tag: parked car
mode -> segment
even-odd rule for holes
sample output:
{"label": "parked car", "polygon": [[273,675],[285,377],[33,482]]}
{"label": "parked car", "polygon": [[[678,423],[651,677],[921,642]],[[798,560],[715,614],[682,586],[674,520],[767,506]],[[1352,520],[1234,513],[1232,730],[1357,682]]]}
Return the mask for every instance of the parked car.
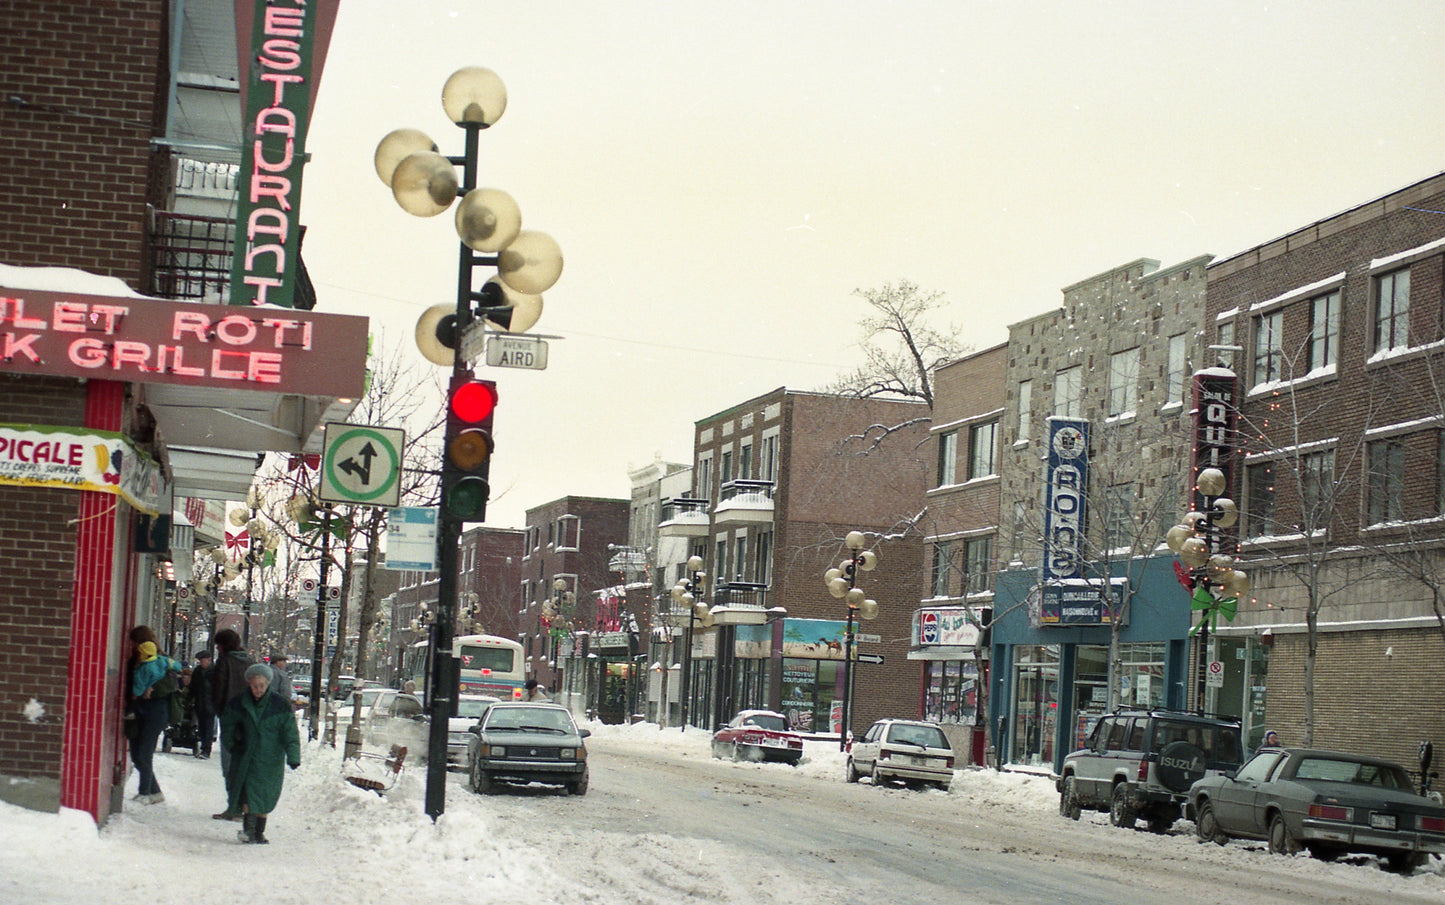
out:
{"label": "parked car", "polygon": [[847,752],[845,779],[849,782],[857,782],[861,775],[869,775],[875,786],[890,780],[902,780],[911,786],[932,784],[945,791],[949,789],[953,775],[955,756],[951,744],[937,723],[900,719],[883,719],[875,723],[862,738],[851,742]]}
{"label": "parked car", "polygon": [[1056,787],[1060,793],[1060,814],[1077,821],[1083,809],[1108,810],[1113,825],[1132,829],[1142,817],[1152,832],[1164,833],[1181,817],[1189,789],[1199,779],[1237,769],[1244,759],[1239,721],[1174,711],[1123,711],[1100,718],[1090,736],[1088,746],[1066,756]]}
{"label": "parked car", "polygon": [[409,758],[419,761],[424,760],[428,752],[429,716],[421,699],[415,695],[388,689],[381,692],[366,711],[364,719],[364,737],[368,744],[385,748],[395,745],[408,747]]}
{"label": "parked car", "polygon": [[448,736],[448,766],[466,767],[467,762],[467,750],[471,736],[468,731],[480,719],[487,707],[501,699],[495,696],[463,693],[458,696],[457,715],[449,719]]}
{"label": "parked car", "polygon": [[[356,692],[342,701],[339,706],[328,715],[328,721],[331,725],[332,729],[344,734],[351,724],[356,701]],[[387,692],[396,693],[397,690],[379,686],[363,687],[358,693],[361,697],[360,708],[360,727],[365,738],[365,723],[368,712],[379,696]]]}
{"label": "parked car", "polygon": [[578,728],[566,707],[554,704],[519,702],[498,702],[487,707],[479,720],[468,730],[474,737],[468,741],[467,772],[470,789],[479,794],[494,792],[499,781],[561,785],[572,795],[585,795],[590,780],[584,739],[590,736],[590,730]]}
{"label": "parked car", "polygon": [[725,726],[716,731],[711,740],[712,755],[718,758],[729,757],[733,760],[766,761],[777,761],[796,766],[801,760],[803,752],[803,739],[800,735],[790,730],[785,715],[776,712],[763,710],[745,710],[740,712]]}
{"label": "parked car", "polygon": [[1304,847],[1316,858],[1329,861],[1348,851],[1382,856],[1392,869],[1404,871],[1420,865],[1430,853],[1445,854],[1445,805],[1417,793],[1406,771],[1397,764],[1377,758],[1316,749],[1274,748],[1261,751],[1239,770],[1199,780],[1189,790],[1189,804],[1200,839],[1223,844],[1233,837],[1267,840],[1270,852],[1294,854]]}

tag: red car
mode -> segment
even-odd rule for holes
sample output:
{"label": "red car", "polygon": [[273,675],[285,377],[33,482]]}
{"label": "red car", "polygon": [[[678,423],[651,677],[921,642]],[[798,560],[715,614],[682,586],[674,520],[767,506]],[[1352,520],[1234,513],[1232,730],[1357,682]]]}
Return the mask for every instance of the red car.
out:
{"label": "red car", "polygon": [[803,740],[800,735],[789,730],[786,718],[780,713],[762,710],[746,710],[737,714],[731,722],[713,735],[711,743],[713,757],[730,757],[734,760],[765,761],[777,761],[796,766],[802,758]]}

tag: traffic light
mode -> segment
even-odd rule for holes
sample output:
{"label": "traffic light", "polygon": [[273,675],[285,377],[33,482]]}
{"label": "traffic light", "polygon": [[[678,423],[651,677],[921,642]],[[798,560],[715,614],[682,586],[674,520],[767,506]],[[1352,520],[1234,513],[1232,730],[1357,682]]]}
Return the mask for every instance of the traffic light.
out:
{"label": "traffic light", "polygon": [[481,521],[485,518],[486,504],[489,494],[489,464],[493,448],[492,423],[497,397],[495,381],[473,379],[471,372],[462,372],[453,376],[449,389],[441,487],[441,504],[443,515],[459,521]]}

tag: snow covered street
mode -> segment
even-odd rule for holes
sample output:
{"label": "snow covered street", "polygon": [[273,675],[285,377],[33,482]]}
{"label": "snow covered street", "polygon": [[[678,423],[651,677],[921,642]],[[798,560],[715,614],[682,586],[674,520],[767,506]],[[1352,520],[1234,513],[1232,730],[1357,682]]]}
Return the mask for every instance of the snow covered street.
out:
{"label": "snow covered street", "polygon": [[[155,758],[166,802],[148,807],[131,802],[98,834],[87,815],[71,810],[52,816],[0,804],[0,901],[36,905],[107,902],[188,903],[234,894],[277,905],[395,905],[410,902],[770,902],[861,901],[868,873],[895,869],[881,856],[849,864],[846,841],[869,831],[886,840],[938,824],[937,844],[975,852],[1024,876],[1116,881],[1133,861],[1155,861],[1140,882],[1175,872],[1181,884],[1237,875],[1238,889],[1217,889],[1218,901],[1259,901],[1243,890],[1269,890],[1269,901],[1445,902],[1445,865],[1438,859],[1405,878],[1382,871],[1371,857],[1333,863],[1269,856],[1261,844],[1200,845],[1185,821],[1164,837],[1109,827],[1103,814],[1088,814],[1076,825],[1059,817],[1052,781],[1019,773],[960,771],[949,794],[845,785],[842,756],[833,745],[810,742],[800,768],[713,761],[706,732],[592,724],[593,789],[583,799],[538,789],[484,797],[469,793],[460,774],[450,776],[446,813],[435,825],[422,811],[425,770],[410,769],[384,798],[341,780],[339,751],[313,744],[304,747],[302,768],[290,775],[268,828],[269,846],[243,846],[235,840],[238,824],[210,819],[223,803],[219,760],[198,761],[181,750]],[[730,845],[724,823],[790,826],[787,840],[811,845],[785,810],[816,799],[819,838],[837,837],[840,851],[817,859],[836,876],[837,889],[818,888],[819,867],[786,868],[787,852]],[[872,825],[829,826],[830,804],[844,799],[869,812]],[[676,794],[699,803],[650,815],[649,782],[657,791],[659,812]],[[1214,901],[1140,889],[1138,901]],[[906,870],[893,902],[909,903]],[[632,811],[648,815],[645,825],[627,822]],[[704,811],[725,798],[730,811]]]}

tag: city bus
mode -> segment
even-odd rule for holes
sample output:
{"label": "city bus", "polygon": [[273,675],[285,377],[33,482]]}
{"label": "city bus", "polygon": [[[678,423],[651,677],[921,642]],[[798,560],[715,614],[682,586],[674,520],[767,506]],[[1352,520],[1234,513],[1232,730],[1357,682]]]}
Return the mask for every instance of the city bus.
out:
{"label": "city bus", "polygon": [[[452,652],[457,661],[460,693],[489,694],[504,700],[520,700],[524,692],[525,671],[522,645],[517,641],[493,635],[465,635],[454,638]],[[418,694],[424,693],[430,677],[431,663],[429,641],[414,643],[407,653],[403,667],[403,679],[413,680]]]}

